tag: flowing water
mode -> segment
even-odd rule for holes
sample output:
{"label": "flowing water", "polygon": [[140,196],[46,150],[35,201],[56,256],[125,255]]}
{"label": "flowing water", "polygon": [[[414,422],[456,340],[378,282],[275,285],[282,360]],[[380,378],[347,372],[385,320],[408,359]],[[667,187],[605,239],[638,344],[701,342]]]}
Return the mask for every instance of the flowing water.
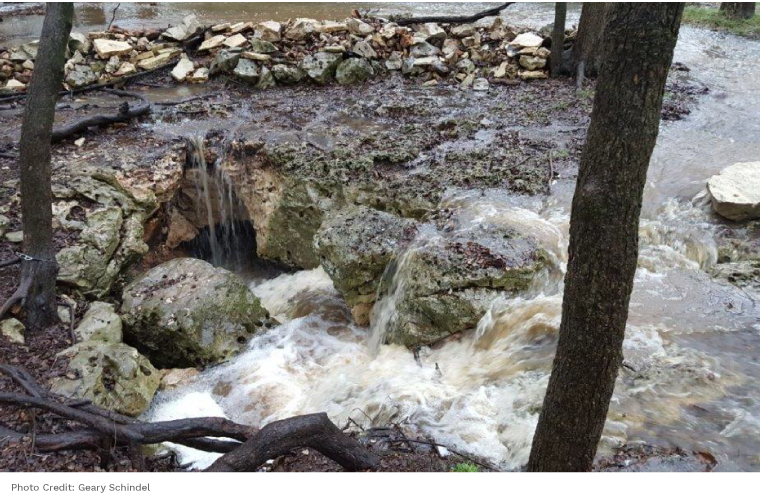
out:
{"label": "flowing water", "polygon": [[[367,425],[404,424],[438,442],[482,457],[506,469],[518,468],[526,462],[550,370],[561,315],[562,275],[565,266],[572,181],[557,182],[551,197],[517,198],[498,192],[450,193],[442,204],[459,209],[466,224],[508,221],[539,240],[551,253],[556,272],[541,278],[529,293],[517,299],[496,301],[474,331],[415,354],[403,347],[382,344],[383,326],[392,320],[395,300],[404,292],[404,254],[389,275],[389,292],[375,310],[372,328],[355,327],[343,302],[323,269],[301,271],[250,283],[253,291],[281,325],[253,339],[246,351],[230,362],[207,371],[184,387],[158,395],[149,417],[155,420],[200,415],[220,415],[257,426],[297,414],[324,411],[341,426],[350,418]],[[702,191],[706,178],[737,161],[757,160],[760,125],[760,68],[752,62],[760,59],[760,43],[683,27],[674,59],[690,67],[694,77],[712,89],[684,121],[663,125],[651,165],[640,232],[641,249],[624,348],[626,367],[621,369],[604,432],[600,453],[624,442],[674,446],[713,453],[723,470],[759,470],[760,466],[760,312],[758,293],[713,279],[707,272],[718,260],[721,237],[730,231],[745,239],[758,237],[748,229],[724,223],[714,216]],[[551,20],[546,9],[528,8],[525,21],[539,25]],[[214,456],[181,449],[184,459],[201,467],[213,460]],[[424,231],[406,252],[413,253],[437,235]]]}

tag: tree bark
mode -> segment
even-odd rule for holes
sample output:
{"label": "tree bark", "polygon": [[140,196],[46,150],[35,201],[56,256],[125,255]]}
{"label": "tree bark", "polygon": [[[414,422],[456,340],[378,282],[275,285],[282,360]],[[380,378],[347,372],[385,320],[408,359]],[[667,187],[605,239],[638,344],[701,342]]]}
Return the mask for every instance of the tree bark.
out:
{"label": "tree bark", "polygon": [[330,421],[326,414],[320,413],[289,418],[269,424],[237,449],[217,459],[206,471],[216,472],[247,471],[255,471],[268,460],[287,454],[294,448],[311,447],[338,463],[347,471],[355,471],[376,470],[379,466],[379,458],[355,440],[347,436]]}
{"label": "tree bark", "polygon": [[731,19],[749,19],[754,16],[756,7],[755,2],[724,2],[720,4],[720,11],[724,13],[725,16]]}
{"label": "tree bark", "polygon": [[36,259],[23,262],[19,292],[23,290],[27,316],[27,323],[37,329],[56,323],[55,284],[58,270],[53,243],[51,171],[51,135],[54,119],[56,98],[63,82],[65,54],[73,19],[73,3],[47,3],[38,54],[26,104],[19,147],[20,153],[19,157],[23,240],[24,253]]}
{"label": "tree bark", "polygon": [[550,68],[551,76],[555,78],[560,75],[562,66],[563,54],[564,35],[566,22],[567,2],[557,2],[555,5],[555,14],[553,27],[551,37],[551,45]]}
{"label": "tree bark", "polygon": [[586,76],[596,76],[601,66],[603,49],[605,19],[608,3],[599,2],[595,3],[583,3],[576,41],[574,45],[571,60],[571,73],[575,74],[582,73]]}
{"label": "tree bark", "polygon": [[592,115],[572,205],[569,252],[559,339],[551,375],[534,439],[528,466],[529,471],[590,471],[602,432],[622,355],[622,347],[638,254],[638,225],[648,164],[657,138],[666,77],[671,63],[683,10],[682,3],[616,3],[610,5],[606,16],[604,60],[598,81]]}

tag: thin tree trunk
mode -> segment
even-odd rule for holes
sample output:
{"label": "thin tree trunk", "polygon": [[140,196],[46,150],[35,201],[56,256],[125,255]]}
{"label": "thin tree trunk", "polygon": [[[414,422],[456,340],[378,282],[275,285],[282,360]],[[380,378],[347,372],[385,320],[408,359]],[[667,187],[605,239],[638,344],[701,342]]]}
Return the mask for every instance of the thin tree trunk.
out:
{"label": "thin tree trunk", "polygon": [[553,27],[551,37],[551,58],[550,56],[551,65],[550,69],[552,77],[556,78],[560,75],[562,66],[563,54],[564,35],[566,20],[567,6],[567,2],[557,2],[555,5],[555,14]]}
{"label": "thin tree trunk", "polygon": [[755,2],[723,2],[720,6],[720,11],[724,13],[727,18],[734,19],[749,19],[754,16],[756,7]]}
{"label": "thin tree trunk", "polygon": [[20,174],[22,221],[24,237],[23,247],[26,254],[36,259],[23,262],[20,290],[24,290],[28,324],[35,327],[45,327],[57,321],[55,298],[55,284],[58,268],[55,258],[52,225],[51,154],[51,135],[54,119],[56,99],[63,80],[65,53],[73,20],[73,3],[47,3],[38,54],[28,96],[21,133],[19,166]]}
{"label": "thin tree trunk", "polygon": [[572,59],[572,73],[577,73],[579,68],[583,68],[587,76],[596,76],[601,66],[603,49],[603,43],[605,20],[605,15],[609,3],[598,2],[596,3],[583,3],[580,18],[577,38],[573,48]]}
{"label": "thin tree trunk", "polygon": [[584,148],[571,214],[569,253],[559,339],[552,372],[533,443],[528,468],[532,471],[590,471],[602,432],[622,355],[622,347],[638,253],[638,225],[648,164],[657,138],[665,83],[679,29],[683,7],[682,3],[616,3],[610,5],[606,21],[604,60],[599,78],[587,141]]}

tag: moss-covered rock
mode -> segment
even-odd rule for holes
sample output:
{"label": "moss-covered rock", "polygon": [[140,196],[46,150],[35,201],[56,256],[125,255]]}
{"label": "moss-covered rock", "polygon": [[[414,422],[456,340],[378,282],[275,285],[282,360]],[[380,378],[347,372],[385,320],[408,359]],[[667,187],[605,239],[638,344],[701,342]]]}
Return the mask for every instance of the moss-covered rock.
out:
{"label": "moss-covered rock", "polygon": [[155,369],[148,359],[142,355],[134,348],[122,343],[105,343],[98,341],[90,341],[76,344],[59,354],[68,359],[67,376],[54,379],[51,384],[51,391],[70,398],[90,400],[97,406],[131,416],[137,416],[147,409],[159,385],[161,377],[159,371]]}
{"label": "moss-covered rock", "polygon": [[238,276],[198,259],[182,258],[169,261],[148,271],[126,287],[123,293],[122,316],[126,339],[146,354],[156,366],[161,368],[203,366],[226,359],[239,352],[258,331],[273,324],[266,310]]}
{"label": "moss-covered rock", "polygon": [[323,223],[315,237],[314,246],[323,267],[351,309],[355,322],[360,325],[367,325],[372,306],[376,300],[380,281],[389,262],[393,259],[403,243],[410,241],[416,230],[415,220],[402,218],[366,207],[352,206],[341,211]]}
{"label": "moss-covered rock", "polygon": [[383,307],[387,322],[383,327],[387,342],[412,346],[431,344],[452,334],[474,328],[496,298],[526,290],[532,283],[536,275],[548,262],[548,256],[535,239],[507,226],[489,223],[479,224],[462,229],[451,229],[448,223],[429,234],[424,234],[403,253],[397,262],[397,270]]}

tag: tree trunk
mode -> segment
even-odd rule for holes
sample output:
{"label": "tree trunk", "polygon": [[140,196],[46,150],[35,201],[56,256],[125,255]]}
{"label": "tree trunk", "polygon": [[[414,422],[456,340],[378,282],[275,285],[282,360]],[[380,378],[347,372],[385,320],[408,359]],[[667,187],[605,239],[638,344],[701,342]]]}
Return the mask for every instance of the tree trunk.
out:
{"label": "tree trunk", "polygon": [[47,3],[38,54],[26,104],[19,146],[20,152],[19,166],[20,170],[21,204],[24,240],[23,244],[24,252],[36,259],[23,262],[20,289],[24,291],[28,325],[38,328],[48,326],[57,321],[55,298],[55,284],[58,268],[55,258],[52,225],[51,154],[51,138],[57,95],[62,86],[66,49],[73,20],[73,3]]}
{"label": "tree trunk", "polygon": [[567,6],[567,2],[557,2],[555,5],[555,14],[553,27],[551,37],[551,55],[550,60],[551,64],[550,68],[551,76],[555,78],[559,76],[561,72],[563,53],[564,35],[566,20]]}
{"label": "tree trunk", "polygon": [[622,347],[638,254],[638,226],[648,163],[657,138],[663,94],[683,11],[683,3],[614,3],[608,9],[605,31],[604,60],[598,81],[589,131],[582,157],[571,213],[569,253],[559,339],[551,375],[532,447],[528,468],[532,471],[590,471],[602,432],[622,355]]}
{"label": "tree trunk", "polygon": [[576,41],[574,45],[571,61],[572,67],[572,73],[583,73],[587,76],[596,76],[601,66],[602,59],[605,18],[605,14],[608,8],[608,4],[603,2],[583,3]]}
{"label": "tree trunk", "polygon": [[749,19],[754,16],[756,7],[755,2],[724,2],[720,4],[720,11],[724,13],[725,16],[731,19]]}

